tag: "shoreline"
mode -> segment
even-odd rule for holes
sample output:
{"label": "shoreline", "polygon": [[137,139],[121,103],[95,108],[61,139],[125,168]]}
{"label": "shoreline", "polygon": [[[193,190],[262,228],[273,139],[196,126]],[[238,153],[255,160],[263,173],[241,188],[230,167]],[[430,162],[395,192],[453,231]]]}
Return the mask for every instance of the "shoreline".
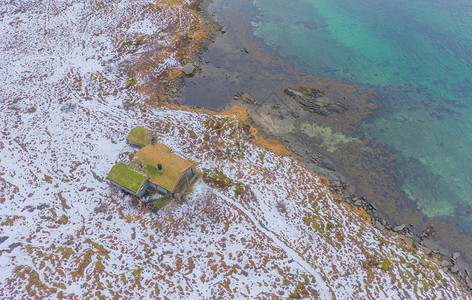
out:
{"label": "shoreline", "polygon": [[[470,265],[462,261],[455,265],[458,258],[456,253],[447,248],[442,248],[429,238],[435,233],[434,226],[430,226],[419,233],[411,233],[409,224],[403,224],[396,226],[390,226],[385,218],[380,215],[376,205],[370,202],[364,197],[359,197],[349,191],[349,186],[343,174],[331,167],[332,163],[317,152],[311,152],[311,156],[318,156],[320,161],[314,162],[291,150],[291,156],[302,162],[305,167],[324,177],[328,178],[330,188],[340,201],[345,203],[356,209],[360,208],[368,214],[372,225],[388,236],[395,234],[399,235],[406,243],[410,243],[414,248],[425,250],[428,256],[435,257],[444,270],[450,273],[470,291],[472,286],[467,269]],[[197,13],[202,17],[203,23],[210,28],[208,34],[196,43],[195,51],[189,54],[189,62],[196,68],[192,75],[202,72],[202,67],[204,63],[202,55],[218,37],[226,32],[227,28],[215,18],[215,14],[208,11],[212,2],[199,1],[199,8]],[[185,109],[195,110],[182,103],[182,95],[185,88],[185,80],[188,76],[182,74],[170,84],[164,101],[172,106],[178,105]],[[249,116],[249,124],[258,130],[259,134],[266,140],[273,141],[284,147],[290,146],[290,143],[267,132]],[[247,109],[247,103],[239,103],[232,101],[220,109],[209,109],[202,107],[196,108],[213,113],[220,113],[231,109],[237,106]]]}

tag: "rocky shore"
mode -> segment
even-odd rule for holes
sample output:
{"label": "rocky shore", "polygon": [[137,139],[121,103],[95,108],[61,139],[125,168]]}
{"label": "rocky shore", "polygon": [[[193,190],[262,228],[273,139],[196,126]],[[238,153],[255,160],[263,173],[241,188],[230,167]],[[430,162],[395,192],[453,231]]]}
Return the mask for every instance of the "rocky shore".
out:
{"label": "rocky shore", "polygon": [[[372,225],[387,235],[398,235],[415,249],[422,249],[431,257],[438,261],[444,271],[448,271],[456,277],[467,289],[472,290],[471,276],[468,270],[470,266],[466,261],[462,260],[459,252],[454,252],[437,244],[432,238],[437,234],[433,223],[421,232],[413,232],[411,224],[403,224],[391,225],[375,205],[365,197],[357,196],[343,174],[336,170],[335,163],[318,151],[312,148],[304,142],[301,132],[315,138],[319,135],[329,135],[334,136],[325,148],[336,150],[339,144],[348,143],[362,143],[362,141],[346,136],[341,133],[331,132],[329,128],[315,125],[312,114],[316,114],[323,118],[341,118],[344,113],[350,109],[359,110],[353,104],[360,104],[363,100],[352,101],[348,99],[347,103],[335,100],[341,98],[338,93],[337,97],[333,97],[333,93],[326,93],[330,86],[326,85],[324,90],[319,82],[316,87],[290,86],[283,87],[283,93],[288,97],[282,99],[280,93],[274,93],[264,99],[254,96],[243,90],[235,93],[233,98],[218,110],[226,110],[236,106],[243,106],[247,111],[252,124],[265,138],[275,140],[282,145],[287,147],[296,158],[306,166],[329,180],[330,188],[339,196],[338,200],[346,203],[354,207],[361,208],[370,216]],[[192,77],[202,72],[202,68],[210,62],[202,59],[202,55],[209,45],[214,42],[217,37],[225,34],[228,28],[215,19],[215,14],[208,11],[209,3],[201,1],[199,12],[205,24],[209,26],[209,34],[199,42],[195,52],[189,58],[188,64],[182,68],[182,76],[173,83],[169,90],[166,100],[171,104],[182,104],[182,92],[185,87],[184,78]],[[232,74],[228,73],[225,79],[231,79]],[[245,48],[240,52],[245,53],[250,52]],[[198,105],[193,108],[203,108]],[[357,98],[362,99],[362,95]]]}
{"label": "rocky shore", "polygon": [[[304,147],[297,147],[291,140],[287,140],[271,131],[268,127],[258,121],[263,117],[259,113],[265,104],[259,103],[247,93],[235,95],[233,105],[241,105],[248,110],[252,122],[262,133],[267,139],[275,139],[290,150],[297,159],[310,169],[323,176],[328,178],[331,190],[339,197],[338,201],[344,202],[356,208],[360,208],[370,216],[371,224],[387,236],[398,235],[407,244],[416,249],[425,251],[429,257],[433,257],[440,265],[444,271],[450,272],[468,289],[472,291],[472,277],[469,270],[470,266],[463,261],[459,261],[461,254],[439,246],[432,238],[436,233],[434,223],[419,233],[412,232],[412,224],[391,225],[380,212],[376,206],[364,197],[359,197],[350,192],[349,184],[345,182],[344,176],[335,170],[335,166],[331,161],[315,151],[308,152]],[[330,103],[322,93],[314,89],[309,93],[304,86],[299,90],[288,88],[284,91],[293,101],[297,102],[302,106],[299,110],[283,109],[291,105],[277,105],[277,110],[283,110],[282,116],[278,113],[270,115],[271,110],[264,110],[264,117],[276,118],[282,122],[292,122],[286,120],[303,118],[301,110],[306,110],[307,103],[313,103],[309,106],[316,109],[307,109],[311,113],[316,113],[325,117],[329,116],[331,113],[340,114],[347,110],[345,105],[341,104],[342,109],[335,111],[319,111],[320,108],[339,105]]]}

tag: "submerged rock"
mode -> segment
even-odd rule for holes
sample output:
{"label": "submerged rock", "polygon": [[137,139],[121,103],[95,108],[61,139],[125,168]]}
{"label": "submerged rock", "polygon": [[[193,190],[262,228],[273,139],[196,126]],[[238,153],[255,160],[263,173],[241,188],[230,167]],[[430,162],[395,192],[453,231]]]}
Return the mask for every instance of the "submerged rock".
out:
{"label": "submerged rock", "polygon": [[321,101],[325,94],[323,91],[316,89],[311,89],[309,90],[305,88],[299,90],[288,88],[283,92],[303,106],[303,108],[307,110],[324,116],[328,116],[332,113],[342,113],[348,110],[348,107],[343,103],[338,102],[333,104],[325,101]]}
{"label": "submerged rock", "polygon": [[458,252],[454,252],[452,255],[452,259],[455,260],[456,260],[460,257],[460,253]]}
{"label": "submerged rock", "polygon": [[237,93],[233,98],[235,100],[240,100],[249,104],[256,105],[257,103],[253,97],[246,93],[241,94]]}

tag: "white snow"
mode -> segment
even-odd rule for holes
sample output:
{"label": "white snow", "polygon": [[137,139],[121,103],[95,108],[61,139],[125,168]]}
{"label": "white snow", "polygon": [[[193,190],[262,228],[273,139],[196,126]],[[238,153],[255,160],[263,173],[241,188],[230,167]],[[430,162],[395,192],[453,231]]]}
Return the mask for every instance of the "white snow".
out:
{"label": "white snow", "polygon": [[[0,246],[0,298],[57,298],[61,294],[72,299],[95,298],[100,296],[136,299],[162,297],[190,299],[212,299],[283,298],[299,293],[323,299],[337,298],[346,299],[464,298],[468,297],[451,276],[445,273],[428,257],[412,251],[397,237],[384,237],[350,208],[338,203],[317,175],[311,173],[294,160],[257,147],[245,139],[241,125],[235,118],[147,107],[148,96],[137,89],[123,87],[129,78],[126,72],[130,60],[139,62],[157,44],[164,53],[141,78],[153,78],[183,63],[173,50],[182,33],[190,30],[199,21],[194,14],[180,6],[160,10],[149,7],[150,2],[141,0],[72,1],[50,0],[45,1],[17,0],[0,2],[0,69],[3,73],[0,94],[0,237],[8,237]],[[184,202],[174,201],[157,214],[152,213],[131,197],[111,187],[103,179],[121,154],[131,149],[124,143],[127,133],[138,124],[156,131],[164,142],[177,153],[198,163],[198,169],[219,171],[236,183],[243,183],[249,188],[238,196],[234,185],[218,189],[199,179]],[[379,266],[383,259],[389,261],[389,270],[382,270]],[[417,264],[420,258],[427,262],[427,268]]]}

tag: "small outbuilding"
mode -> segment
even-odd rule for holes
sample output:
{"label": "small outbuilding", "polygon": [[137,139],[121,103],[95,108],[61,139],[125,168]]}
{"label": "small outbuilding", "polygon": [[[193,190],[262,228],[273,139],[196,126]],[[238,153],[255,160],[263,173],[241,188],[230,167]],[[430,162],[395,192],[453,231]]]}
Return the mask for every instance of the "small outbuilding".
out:
{"label": "small outbuilding", "polygon": [[144,147],[153,143],[155,139],[155,133],[152,131],[146,128],[139,126],[137,126],[131,130],[127,138],[127,143],[135,146],[140,148]]}
{"label": "small outbuilding", "polygon": [[113,166],[107,177],[111,184],[118,186],[129,193],[138,197],[142,197],[148,190],[154,191],[158,191],[165,194],[171,194],[175,197],[180,198],[190,186],[197,176],[193,168],[195,164],[192,162],[172,153],[170,148],[160,142],[154,145],[148,145],[137,151],[128,166],[123,163],[118,163]]}
{"label": "small outbuilding", "polygon": [[125,191],[133,195],[138,197],[142,197],[149,188],[149,184],[148,179],[146,176],[131,169],[125,164],[121,162],[114,165],[107,176],[107,178],[110,183],[119,187]]}

